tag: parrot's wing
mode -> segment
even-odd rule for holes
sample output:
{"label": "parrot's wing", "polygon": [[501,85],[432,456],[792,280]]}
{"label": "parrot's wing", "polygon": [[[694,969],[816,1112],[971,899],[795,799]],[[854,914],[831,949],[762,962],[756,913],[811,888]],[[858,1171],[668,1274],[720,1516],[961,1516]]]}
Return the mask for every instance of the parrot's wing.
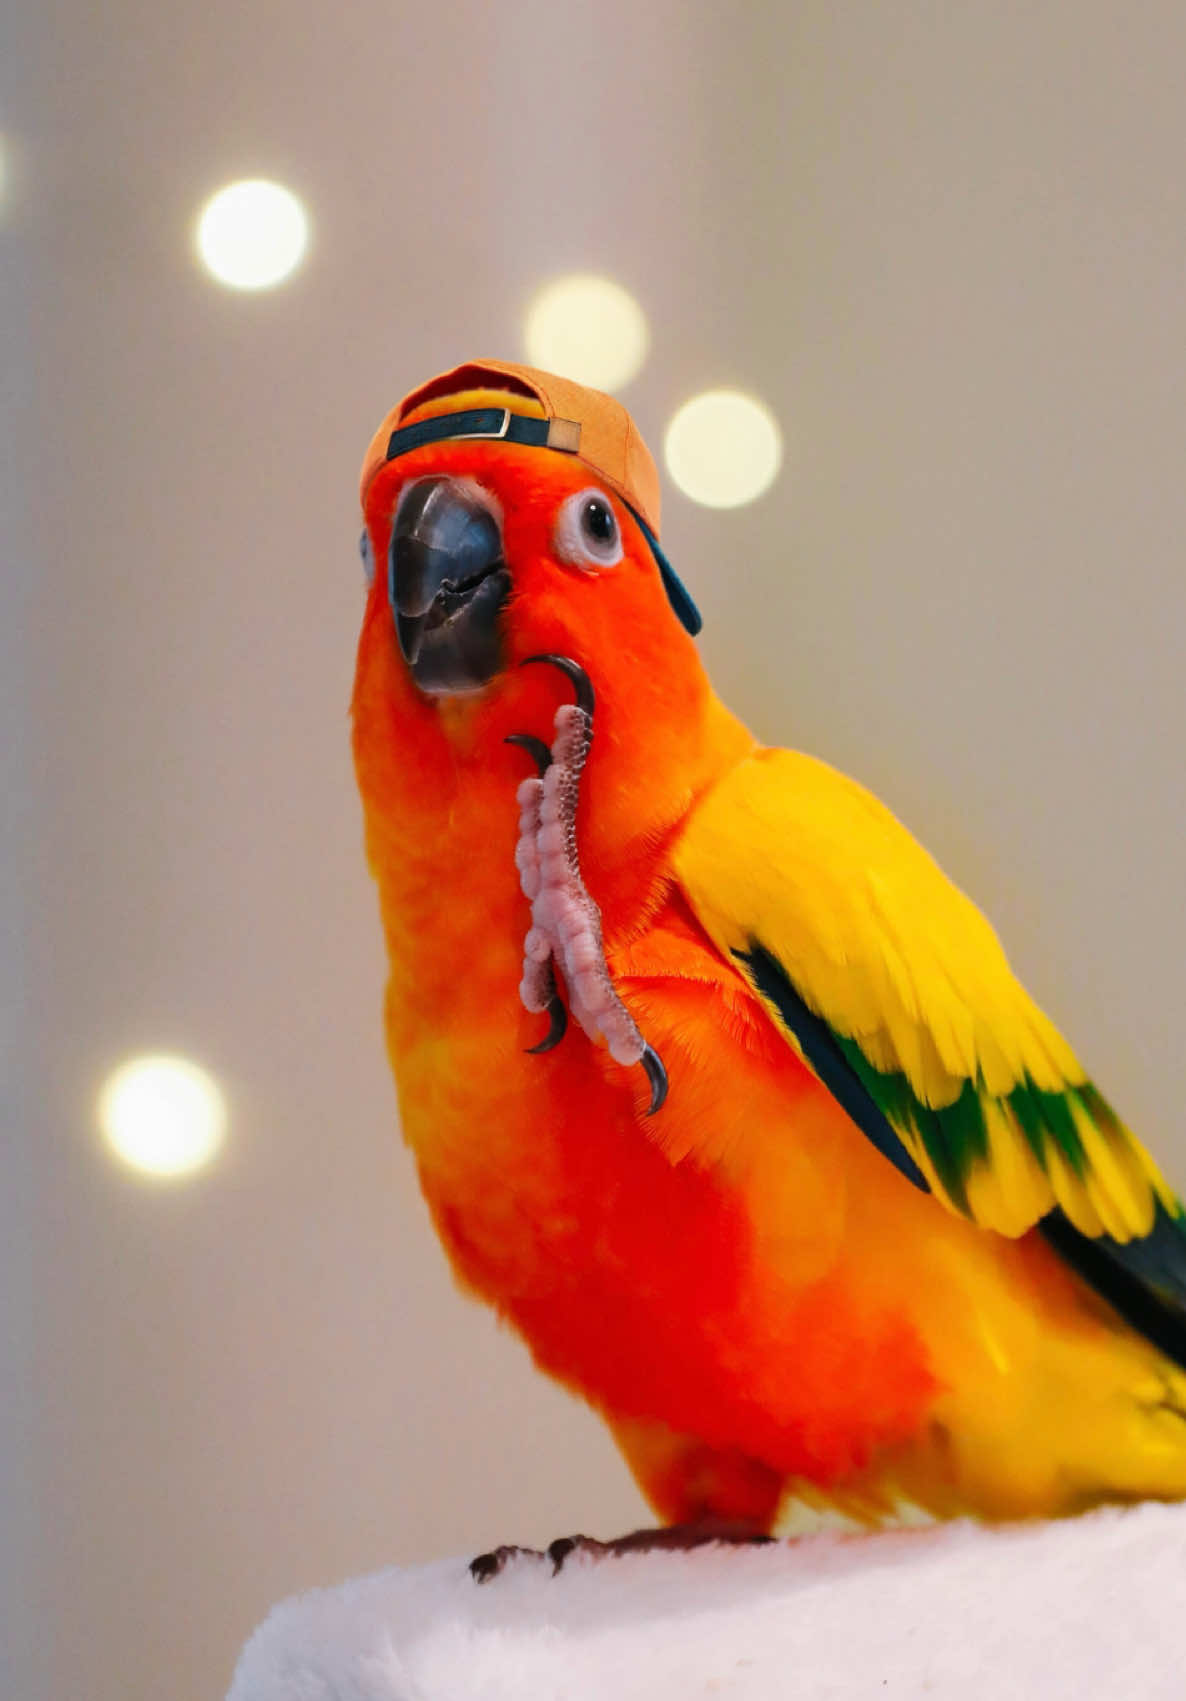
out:
{"label": "parrot's wing", "polygon": [[[760,750],[733,770],[694,810],[674,853],[676,873],[687,899],[717,948],[737,961],[789,1042],[878,1149],[916,1184],[984,1227],[1015,1237],[1039,1223],[1060,1252],[1128,1316],[1148,1292],[1177,1314],[1186,1344],[1186,1238],[1181,1207],[1150,1157],[1085,1075],[1072,1050],[1015,978],[991,926],[894,816],[868,792],[821,762],[786,750]],[[1114,1291],[1117,1281],[1140,1290],[1126,1306]]]}

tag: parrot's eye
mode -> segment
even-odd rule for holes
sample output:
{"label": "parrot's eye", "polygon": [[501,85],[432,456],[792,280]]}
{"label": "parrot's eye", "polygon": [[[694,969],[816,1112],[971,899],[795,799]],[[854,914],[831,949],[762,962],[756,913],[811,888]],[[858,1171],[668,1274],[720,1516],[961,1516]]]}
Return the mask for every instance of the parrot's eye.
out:
{"label": "parrot's eye", "polygon": [[622,542],[617,516],[609,498],[599,489],[587,489],[565,500],[559,514],[556,535],[557,552],[562,559],[582,567],[603,568],[615,565],[622,559]]}
{"label": "parrot's eye", "polygon": [[586,533],[595,544],[603,546],[612,544],[615,533],[615,523],[612,511],[607,503],[598,498],[591,498],[584,504],[581,514],[581,524]]}
{"label": "parrot's eye", "polygon": [[369,588],[372,584],[374,577],[374,560],[369,533],[365,528],[360,535],[359,547],[366,583]]}

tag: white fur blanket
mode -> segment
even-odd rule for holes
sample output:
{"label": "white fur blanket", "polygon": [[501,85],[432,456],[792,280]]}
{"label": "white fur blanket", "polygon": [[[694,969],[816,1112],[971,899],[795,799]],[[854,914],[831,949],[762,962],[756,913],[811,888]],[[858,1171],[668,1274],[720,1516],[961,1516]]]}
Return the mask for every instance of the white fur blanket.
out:
{"label": "white fur blanket", "polygon": [[750,1701],[947,1698],[1023,1701],[1186,1701],[1186,1507],[1148,1506],[1061,1522],[986,1529],[966,1524],[868,1536],[813,1536],[773,1547],[662,1552],[569,1562],[557,1577],[546,1563],[520,1559],[488,1584],[476,1585],[461,1558],[384,1572],[289,1600],[275,1608],[242,1653],[227,1701],[616,1701]]}

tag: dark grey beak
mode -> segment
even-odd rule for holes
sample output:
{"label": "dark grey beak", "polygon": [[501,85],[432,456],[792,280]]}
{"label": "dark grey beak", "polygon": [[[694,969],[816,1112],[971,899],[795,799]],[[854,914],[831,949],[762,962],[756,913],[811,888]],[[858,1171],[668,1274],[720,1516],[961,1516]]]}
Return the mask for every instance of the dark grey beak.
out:
{"label": "dark grey beak", "polygon": [[445,694],[479,689],[503,670],[503,649],[498,619],[510,588],[510,576],[502,557],[502,539],[497,521],[470,487],[446,476],[418,480],[403,496],[392,532],[389,555],[389,594],[400,650],[418,685],[428,693]]}

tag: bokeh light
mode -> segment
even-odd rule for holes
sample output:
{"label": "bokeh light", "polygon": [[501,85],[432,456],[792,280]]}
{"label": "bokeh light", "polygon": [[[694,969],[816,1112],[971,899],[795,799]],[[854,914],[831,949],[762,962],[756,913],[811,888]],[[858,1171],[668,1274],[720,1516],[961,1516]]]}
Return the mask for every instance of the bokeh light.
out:
{"label": "bokeh light", "polygon": [[292,192],[280,184],[262,179],[234,181],[211,196],[199,216],[196,233],[197,247],[205,266],[219,282],[238,290],[259,290],[274,286],[292,274],[306,251],[309,224],[302,204]]}
{"label": "bokeh light", "polygon": [[639,372],[649,349],[649,331],[644,311],[632,295],[612,279],[590,274],[572,274],[555,279],[540,290],[528,308],[524,337],[529,364],[602,390],[613,391],[625,385]]}
{"label": "bokeh light", "polygon": [[669,423],[664,442],[665,459],[672,479],[686,495],[701,505],[725,509],[753,501],[773,484],[782,462],[782,441],[778,423],[768,406],[755,397],[736,390],[720,389],[703,392],[682,405]]}
{"label": "bokeh light", "polygon": [[129,1168],[158,1177],[179,1178],[192,1174],[210,1162],[224,1140],[227,1116],[224,1098],[215,1080],[193,1061],[177,1055],[157,1054],[133,1057],[112,1071],[99,1094],[98,1122],[109,1147]]}

